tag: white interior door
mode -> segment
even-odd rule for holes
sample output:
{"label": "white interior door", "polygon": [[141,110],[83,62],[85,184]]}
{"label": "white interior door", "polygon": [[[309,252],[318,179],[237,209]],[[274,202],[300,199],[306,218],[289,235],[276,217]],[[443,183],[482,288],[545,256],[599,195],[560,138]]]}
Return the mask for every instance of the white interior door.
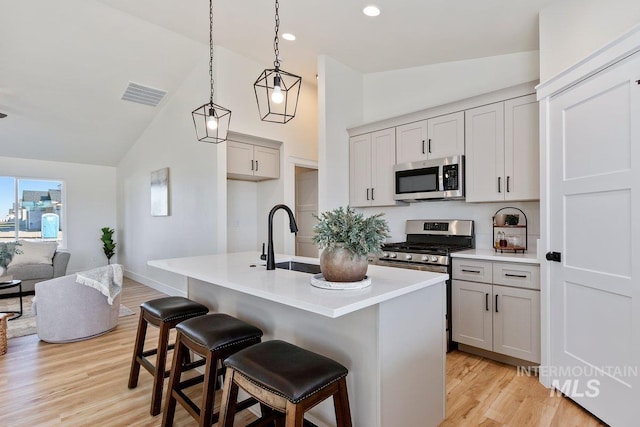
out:
{"label": "white interior door", "polygon": [[318,249],[312,241],[314,233],[313,230],[316,220],[313,216],[318,214],[318,171],[300,168],[296,168],[296,179],[295,190],[296,194],[295,207],[295,215],[298,227],[298,232],[295,238],[296,244],[295,255],[317,258],[319,255]]}
{"label": "white interior door", "polygon": [[549,264],[550,280],[551,381],[553,385],[605,422],[617,426],[637,425],[639,414],[638,371],[640,360],[640,314],[638,292],[640,285],[640,204],[639,200],[640,166],[640,85],[636,83],[640,76],[640,56],[606,70],[551,99],[549,106],[549,160],[550,249],[561,253],[561,261]]}

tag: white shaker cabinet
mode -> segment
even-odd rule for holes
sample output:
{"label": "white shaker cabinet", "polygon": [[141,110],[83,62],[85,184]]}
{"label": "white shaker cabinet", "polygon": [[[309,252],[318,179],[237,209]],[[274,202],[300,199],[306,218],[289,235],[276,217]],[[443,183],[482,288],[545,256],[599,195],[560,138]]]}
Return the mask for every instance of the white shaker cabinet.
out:
{"label": "white shaker cabinet", "polygon": [[466,192],[466,202],[478,202],[528,200],[539,200],[539,121],[538,104],[533,94],[471,109],[465,112]]}
{"label": "white shaker cabinet", "polygon": [[511,263],[454,259],[452,274],[452,330],[453,340],[459,343],[529,361],[536,363],[540,363],[540,312],[539,267]]}
{"label": "white shaker cabinet", "polygon": [[464,154],[464,112],[461,111],[396,127],[396,157],[397,163],[413,162],[422,160],[446,157]]}
{"label": "white shaker cabinet", "polygon": [[280,150],[278,149],[233,141],[227,141],[227,175],[229,179],[257,181],[279,178],[280,172]]}
{"label": "white shaker cabinet", "polygon": [[356,136],[350,138],[350,206],[354,207],[377,206],[387,206],[396,204],[395,198],[394,175],[393,168],[396,156],[395,131],[393,128]]}

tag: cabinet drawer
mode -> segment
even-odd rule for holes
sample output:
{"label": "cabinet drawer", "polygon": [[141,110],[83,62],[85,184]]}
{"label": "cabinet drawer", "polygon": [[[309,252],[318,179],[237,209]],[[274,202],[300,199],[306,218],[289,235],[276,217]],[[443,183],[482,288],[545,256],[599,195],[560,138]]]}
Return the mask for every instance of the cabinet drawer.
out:
{"label": "cabinet drawer", "polygon": [[453,279],[463,280],[477,282],[488,283],[492,283],[493,273],[492,262],[466,259],[453,259],[452,274]]}
{"label": "cabinet drawer", "polygon": [[539,290],[540,288],[539,266],[521,264],[505,263],[495,262],[497,263],[493,263],[493,283],[502,285]]}

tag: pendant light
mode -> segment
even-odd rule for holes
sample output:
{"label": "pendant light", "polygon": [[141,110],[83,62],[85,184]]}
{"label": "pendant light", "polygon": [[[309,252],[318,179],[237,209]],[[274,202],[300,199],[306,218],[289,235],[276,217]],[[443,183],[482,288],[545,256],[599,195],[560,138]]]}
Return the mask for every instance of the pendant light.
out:
{"label": "pendant light", "polygon": [[259,112],[261,120],[270,122],[281,123],[286,123],[295,117],[301,84],[301,77],[287,72],[280,69],[279,46],[279,39],[278,35],[280,22],[279,17],[279,1],[275,0],[275,27],[274,50],[275,57],[273,69],[265,69],[260,75],[254,84],[254,89]]}
{"label": "pendant light", "polygon": [[210,98],[209,102],[197,108],[192,114],[198,140],[200,141],[218,144],[226,140],[231,116],[231,111],[214,103],[214,89],[213,66],[214,49],[213,38],[213,0],[210,0],[210,12],[209,16],[210,20],[210,41],[209,49],[210,57],[209,65],[210,87]]}

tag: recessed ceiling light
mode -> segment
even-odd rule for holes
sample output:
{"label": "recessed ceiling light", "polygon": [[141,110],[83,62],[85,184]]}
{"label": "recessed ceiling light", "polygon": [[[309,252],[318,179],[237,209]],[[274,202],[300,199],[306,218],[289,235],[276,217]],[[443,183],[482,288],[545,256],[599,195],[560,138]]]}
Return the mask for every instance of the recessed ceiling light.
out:
{"label": "recessed ceiling light", "polygon": [[373,17],[378,16],[380,13],[380,9],[376,6],[372,5],[368,5],[363,9],[363,13],[368,16]]}
{"label": "recessed ceiling light", "polygon": [[290,41],[292,41],[296,40],[296,36],[290,33],[283,33],[282,35],[283,39]]}

